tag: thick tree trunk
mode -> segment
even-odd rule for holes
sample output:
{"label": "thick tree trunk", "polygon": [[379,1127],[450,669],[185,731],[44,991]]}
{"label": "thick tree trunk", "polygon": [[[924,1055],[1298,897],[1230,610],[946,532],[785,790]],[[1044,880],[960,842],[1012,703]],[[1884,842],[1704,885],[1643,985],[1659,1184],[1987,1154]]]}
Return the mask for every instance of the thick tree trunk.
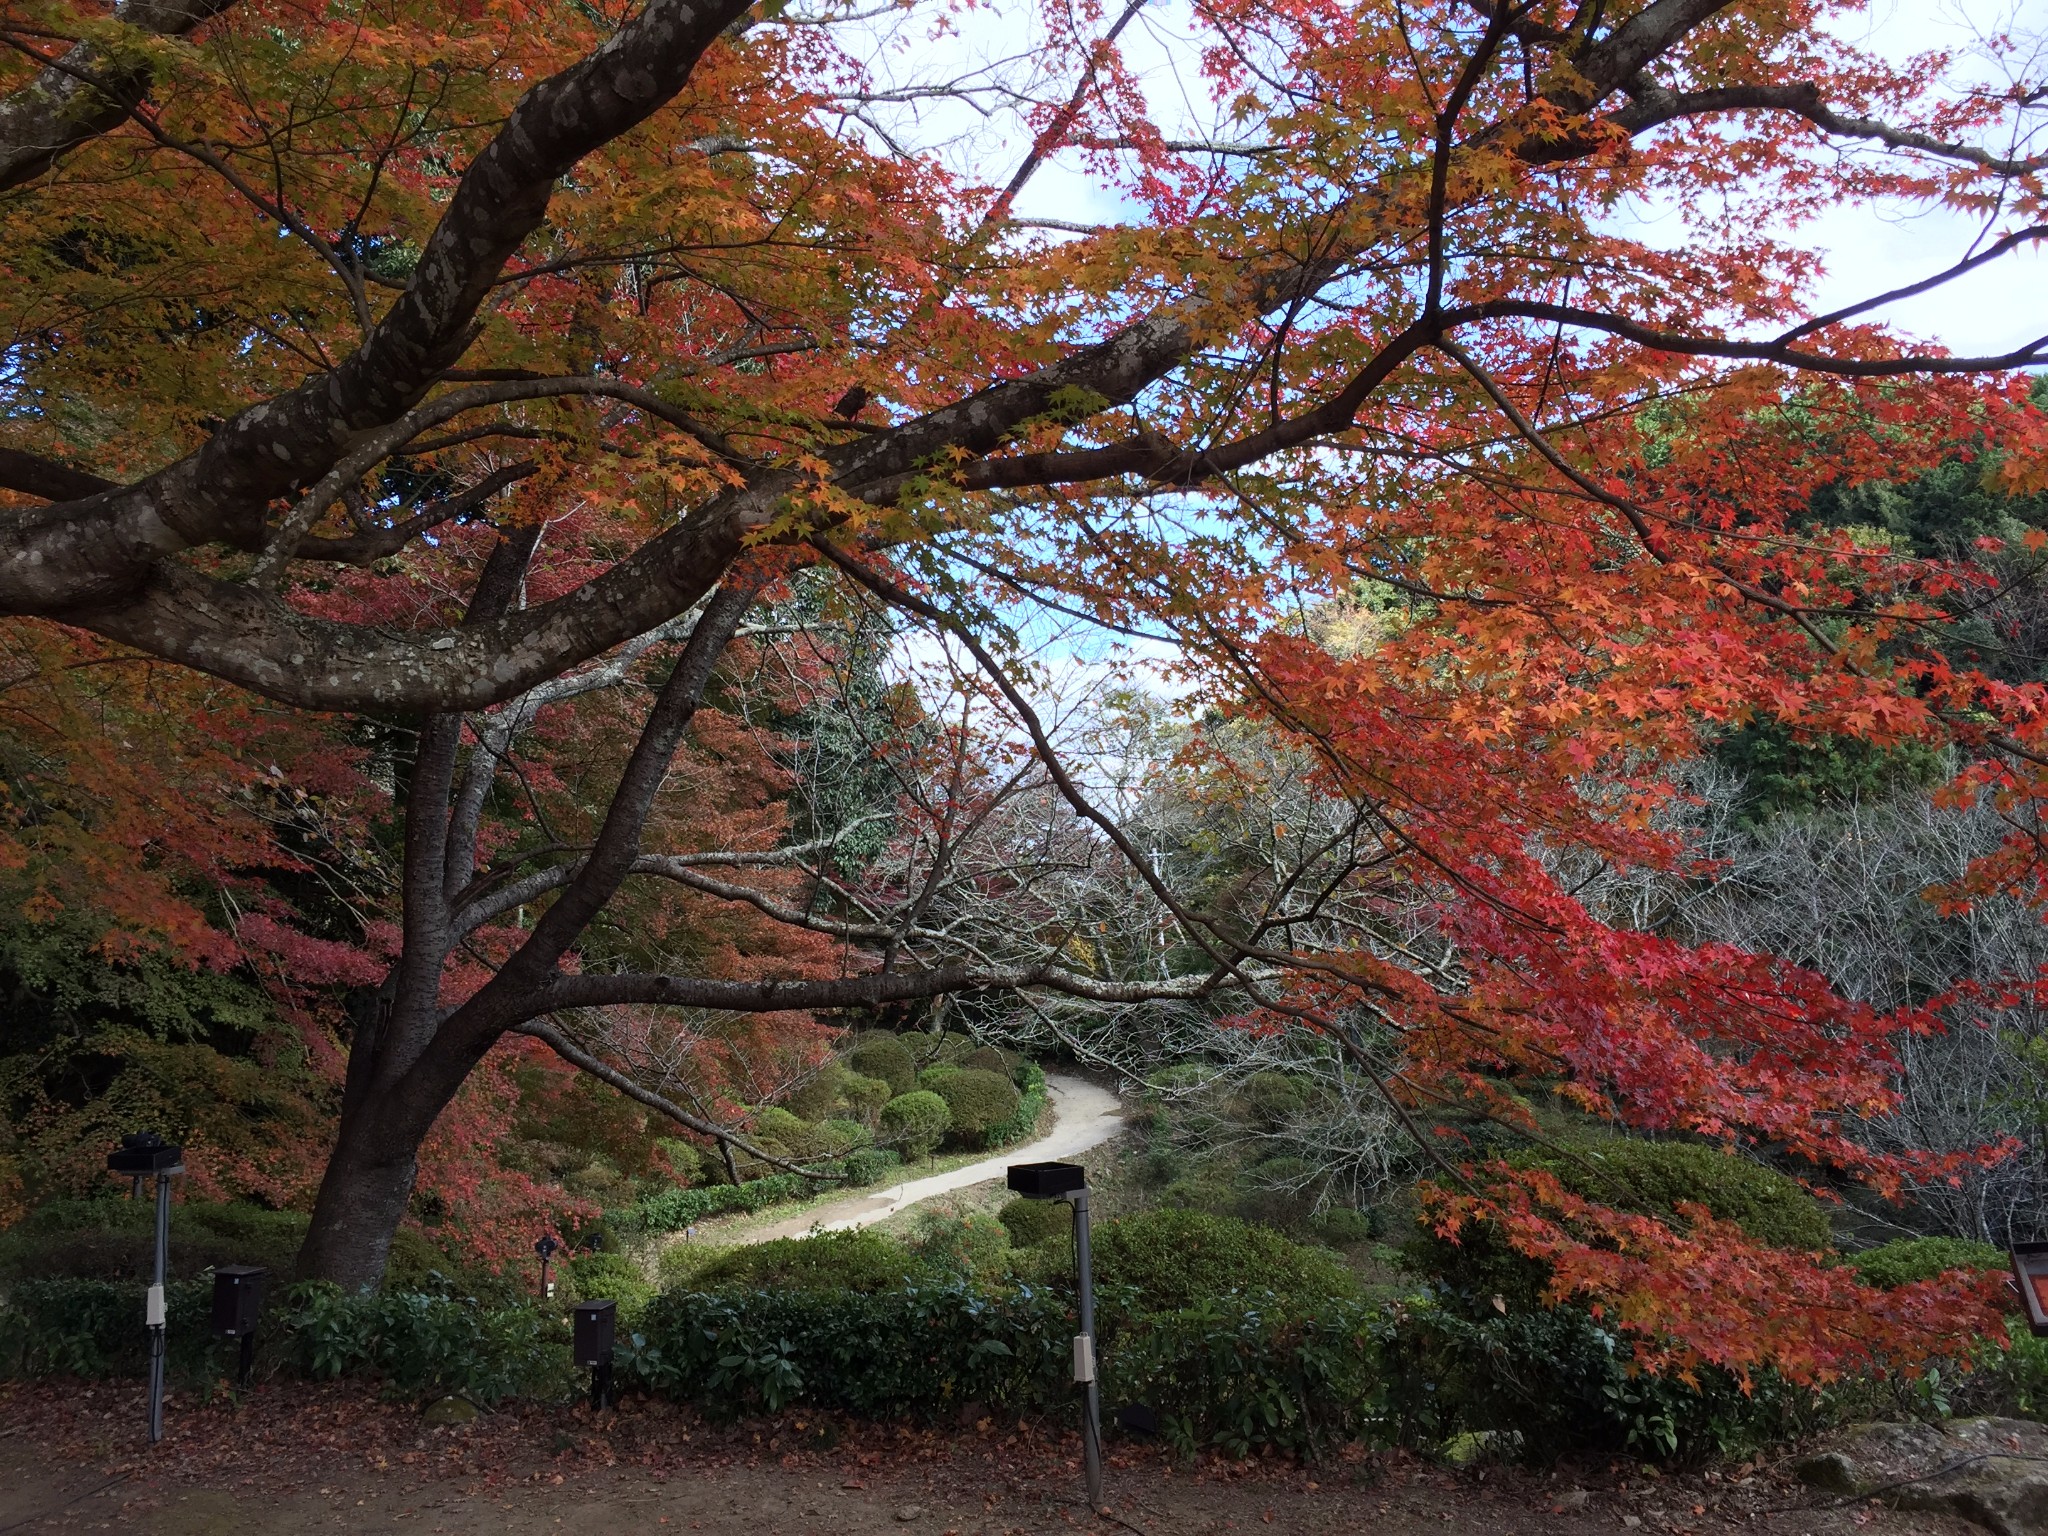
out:
{"label": "thick tree trunk", "polygon": [[415,1125],[373,1111],[343,1115],[339,1138],[321,1184],[307,1237],[297,1257],[298,1278],[332,1280],[349,1290],[374,1289],[382,1283],[393,1237],[407,1210],[417,1173],[419,1148],[433,1121]]}

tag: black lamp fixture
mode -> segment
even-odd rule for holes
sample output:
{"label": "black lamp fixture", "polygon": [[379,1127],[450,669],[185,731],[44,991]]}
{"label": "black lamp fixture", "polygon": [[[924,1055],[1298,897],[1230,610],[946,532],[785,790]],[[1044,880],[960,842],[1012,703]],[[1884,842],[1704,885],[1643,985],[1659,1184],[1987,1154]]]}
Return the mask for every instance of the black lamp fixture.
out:
{"label": "black lamp fixture", "polygon": [[181,1147],[168,1143],[154,1131],[127,1134],[108,1158],[109,1171],[132,1179],[131,1195],[139,1199],[144,1178],[155,1178],[156,1217],[153,1279],[145,1294],[145,1320],[149,1352],[148,1440],[152,1445],[162,1440],[165,1376],[166,1314],[165,1292],[170,1202],[170,1178],[184,1172]]}
{"label": "black lamp fixture", "polygon": [[240,1341],[238,1381],[240,1386],[247,1387],[251,1379],[256,1331],[260,1317],[268,1271],[264,1267],[224,1266],[215,1267],[211,1311],[211,1326],[216,1335]]}
{"label": "black lamp fixture", "polygon": [[1091,1508],[1100,1509],[1102,1502],[1099,1389],[1096,1366],[1094,1310],[1090,1245],[1089,1193],[1085,1170],[1080,1165],[1058,1162],[1011,1165],[1006,1172],[1008,1189],[1028,1199],[1067,1201],[1073,1207],[1079,1331],[1073,1341],[1073,1379],[1083,1390],[1083,1443],[1086,1490]]}
{"label": "black lamp fixture", "polygon": [[540,1260],[540,1292],[543,1299],[552,1300],[555,1293],[555,1286],[550,1274],[550,1266],[553,1255],[559,1250],[560,1244],[552,1234],[543,1234],[534,1245],[534,1249]]}
{"label": "black lamp fixture", "polygon": [[613,1368],[616,1320],[616,1300],[600,1299],[576,1303],[573,1309],[573,1357],[575,1365],[592,1370],[590,1402],[593,1413],[609,1406],[615,1401],[613,1390]]}

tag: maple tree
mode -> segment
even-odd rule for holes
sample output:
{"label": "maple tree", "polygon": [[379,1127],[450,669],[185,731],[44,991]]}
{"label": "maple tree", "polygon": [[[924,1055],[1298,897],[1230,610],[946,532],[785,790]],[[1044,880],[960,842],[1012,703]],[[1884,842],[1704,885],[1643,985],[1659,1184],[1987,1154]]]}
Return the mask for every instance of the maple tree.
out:
{"label": "maple tree", "polygon": [[[1993,796],[2022,829],[1978,878],[2031,888],[2040,874],[2031,821],[2048,790],[2039,686],[1988,676],[1928,643],[1975,576],[1802,523],[1817,491],[1963,455],[2021,491],[2039,482],[2048,427],[2010,371],[2043,361],[2045,341],[1978,359],[1913,348],[1875,323],[1885,298],[1813,314],[1799,222],[1835,204],[1932,203],[1981,218],[1986,238],[1921,290],[2038,241],[2044,164],[2026,148],[2042,89],[1933,56],[1896,66],[1843,40],[1851,5],[1804,0],[1311,0],[1198,7],[1195,54],[1225,136],[1174,138],[1121,51],[1137,12],[1043,10],[1026,77],[897,83],[870,13],[660,0],[643,6],[240,3],[8,8],[0,106],[0,255],[10,310],[0,608],[312,710],[415,718],[396,954],[352,1042],[341,1122],[304,1262],[309,1273],[374,1282],[434,1123],[498,1042],[521,1031],[620,1077],[550,1020],[600,1008],[804,1016],[1008,987],[1103,1001],[1218,999],[1251,1027],[1325,1031],[1401,1119],[1448,1100],[1526,1126],[1513,1086],[1540,1083],[1590,1114],[1775,1151],[1894,1189],[1943,1165],[1864,1149],[1843,1127],[1887,1103],[1891,1040],[1927,1016],[1873,1016],[1774,958],[1613,927],[1586,910],[1542,851],[1672,867],[1688,855],[1651,814],[1704,731],[1768,718],[1795,732],[1963,744],[1973,763],[1953,793]],[[874,891],[811,864],[768,877],[781,827],[663,796],[680,746],[719,727],[718,691],[749,617],[807,566],[947,639],[1036,762],[1037,792],[1112,854],[1177,941],[1171,974],[1104,976],[1053,903],[984,946],[931,919],[951,854],[886,866]],[[1346,829],[1215,903],[1188,900],[1070,771],[1000,632],[1012,602],[1170,642],[1196,695],[1298,749]],[[1487,1187],[1444,1151],[1444,1226],[1487,1218],[1684,1364],[1777,1361],[1806,1376],[1943,1347],[1980,1318],[1937,1283],[1879,1306],[1723,1234],[1587,1207],[1530,1178]],[[616,775],[570,832],[488,847],[482,811],[506,765],[492,732],[621,648],[662,658]],[[592,925],[651,876],[758,915],[793,946],[737,973],[597,953]],[[1027,148],[989,185],[887,113],[897,103],[1002,110]],[[1020,216],[1018,196],[1052,162],[1084,164],[1130,216],[1102,227]],[[1393,605],[1366,645],[1328,645],[1296,616],[1365,587]],[[1632,198],[1677,210],[1684,243],[1652,245],[1620,216]],[[914,830],[1011,795],[962,773]],[[1760,1297],[1785,1325],[1745,1328]]]}

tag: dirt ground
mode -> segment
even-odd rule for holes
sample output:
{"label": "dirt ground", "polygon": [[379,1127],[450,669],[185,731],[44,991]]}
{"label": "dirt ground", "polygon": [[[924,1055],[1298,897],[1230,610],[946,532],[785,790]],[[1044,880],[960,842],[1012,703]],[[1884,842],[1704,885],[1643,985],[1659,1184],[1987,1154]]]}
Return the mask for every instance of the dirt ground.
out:
{"label": "dirt ground", "polygon": [[977,1423],[952,1431],[844,1425],[809,1415],[721,1428],[663,1404],[635,1402],[595,1419],[585,1410],[521,1406],[454,1428],[426,1428],[415,1405],[387,1403],[356,1387],[270,1386],[212,1406],[172,1399],[165,1443],[151,1450],[142,1443],[140,1394],[132,1385],[0,1388],[0,1536],[100,1530],[170,1536],[268,1536],[327,1530],[505,1536],[701,1532],[716,1536],[984,1536],[1060,1531],[1372,1533],[1376,1536],[1520,1536],[1623,1531],[1982,1536],[1961,1522],[1838,1503],[1809,1493],[1770,1465],[1661,1477],[1624,1462],[1535,1474],[1503,1467],[1455,1472],[1399,1454],[1349,1454],[1320,1466],[1180,1460],[1154,1447],[1116,1447],[1107,1466],[1108,1515],[1090,1515],[1081,1502],[1077,1438],[1040,1427]]}

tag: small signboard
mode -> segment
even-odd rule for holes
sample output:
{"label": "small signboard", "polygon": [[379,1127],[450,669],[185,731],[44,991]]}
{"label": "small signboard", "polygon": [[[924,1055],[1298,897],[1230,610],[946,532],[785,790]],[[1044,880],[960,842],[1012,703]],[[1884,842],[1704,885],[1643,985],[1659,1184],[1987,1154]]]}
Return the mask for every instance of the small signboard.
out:
{"label": "small signboard", "polygon": [[2010,1253],[2014,1276],[2032,1333],[2038,1336],[2048,1336],[2048,1242],[2015,1244]]}

